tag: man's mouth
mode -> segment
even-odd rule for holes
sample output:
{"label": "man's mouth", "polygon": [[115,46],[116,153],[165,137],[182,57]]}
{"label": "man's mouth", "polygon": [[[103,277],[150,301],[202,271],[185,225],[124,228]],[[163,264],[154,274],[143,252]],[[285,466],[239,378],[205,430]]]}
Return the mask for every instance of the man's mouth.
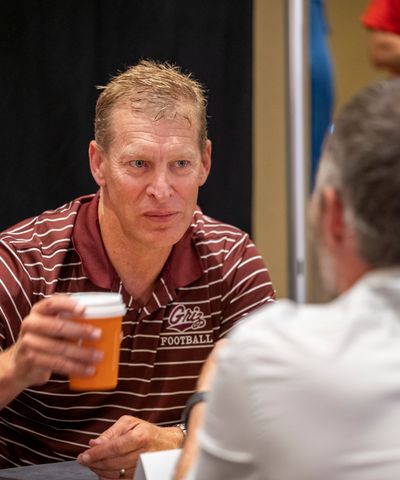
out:
{"label": "man's mouth", "polygon": [[169,222],[173,220],[179,215],[179,211],[147,211],[149,212],[145,212],[144,216],[148,219],[155,222],[161,223],[165,223]]}

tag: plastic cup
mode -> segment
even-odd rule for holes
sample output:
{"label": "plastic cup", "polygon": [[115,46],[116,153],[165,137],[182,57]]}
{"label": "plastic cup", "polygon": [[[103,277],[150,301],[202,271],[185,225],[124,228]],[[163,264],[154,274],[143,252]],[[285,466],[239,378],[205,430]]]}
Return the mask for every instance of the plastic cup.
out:
{"label": "plastic cup", "polygon": [[115,388],[118,382],[118,371],[120,350],[122,319],[126,312],[126,308],[123,302],[122,297],[119,293],[101,292],[90,292],[86,293],[74,293],[70,295],[78,304],[85,307],[84,316],[72,320],[81,323],[91,322],[90,324],[103,330],[100,338],[95,340],[82,340],[79,344],[83,346],[103,351],[104,355],[102,361],[96,364],[96,373],[92,376],[70,376],[69,386],[71,390],[77,390],[81,391],[92,390],[111,390]]}

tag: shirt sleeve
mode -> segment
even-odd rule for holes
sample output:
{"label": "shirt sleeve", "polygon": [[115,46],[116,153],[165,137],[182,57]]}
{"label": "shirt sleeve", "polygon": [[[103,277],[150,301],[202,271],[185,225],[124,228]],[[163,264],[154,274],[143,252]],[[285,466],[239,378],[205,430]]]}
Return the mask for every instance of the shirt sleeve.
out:
{"label": "shirt sleeve", "polygon": [[236,357],[228,344],[221,349],[218,358],[218,380],[213,387],[207,408],[204,426],[199,437],[200,446],[198,460],[188,478],[198,480],[215,480],[219,479],[240,480],[251,480],[257,478],[255,470],[253,455],[251,451],[253,441],[250,433],[252,428],[252,416],[244,413],[248,411],[248,403],[246,397],[246,391],[242,377],[235,360]]}
{"label": "shirt sleeve", "polygon": [[27,287],[30,283],[28,274],[18,256],[12,248],[4,242],[0,240],[0,351],[4,350],[15,343],[18,336],[22,320],[30,311],[32,304],[30,297],[30,292],[27,291]]}
{"label": "shirt sleeve", "polygon": [[247,315],[253,310],[268,302],[274,302],[276,297],[276,293],[272,285],[271,279],[268,270],[254,244],[245,233],[229,250],[224,259],[222,292],[221,325],[220,337],[225,336],[231,329],[239,319]]}
{"label": "shirt sleeve", "polygon": [[361,18],[361,21],[365,27],[371,29],[387,31],[400,34],[400,0],[372,0]]}

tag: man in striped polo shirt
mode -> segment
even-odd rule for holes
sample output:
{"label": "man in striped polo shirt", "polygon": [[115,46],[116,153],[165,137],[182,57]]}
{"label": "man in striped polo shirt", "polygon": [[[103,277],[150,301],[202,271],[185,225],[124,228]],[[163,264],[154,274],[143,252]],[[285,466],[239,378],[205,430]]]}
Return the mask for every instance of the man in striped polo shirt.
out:
{"label": "man in striped polo shirt", "polygon": [[[96,106],[95,139],[89,145],[90,168],[99,188],[99,193],[76,199],[60,208],[24,221],[2,233],[0,241],[0,468],[75,459],[92,469],[101,478],[132,477],[139,452],[179,447],[185,434],[177,426],[185,403],[195,387],[200,368],[216,342],[227,334],[238,320],[275,297],[267,269],[248,235],[238,229],[205,216],[196,205],[198,190],[208,176],[211,159],[211,144],[207,137],[205,96],[201,85],[175,67],[150,61],[143,61],[116,77],[103,89]],[[99,335],[93,327],[79,325],[60,317],[61,312],[76,315],[82,313],[68,295],[53,295],[79,291],[112,291],[121,293],[128,308],[123,324],[118,385],[114,391],[74,392],[68,389],[68,374],[92,375],[101,353],[80,347],[77,341]]]}

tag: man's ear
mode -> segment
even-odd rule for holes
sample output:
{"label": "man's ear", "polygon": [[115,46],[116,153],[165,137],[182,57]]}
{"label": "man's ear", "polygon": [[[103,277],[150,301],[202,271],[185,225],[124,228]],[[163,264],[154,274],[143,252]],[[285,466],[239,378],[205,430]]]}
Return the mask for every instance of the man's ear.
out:
{"label": "man's ear", "polygon": [[211,165],[211,152],[212,148],[211,141],[207,139],[205,147],[202,154],[202,169],[200,175],[200,180],[199,185],[202,186],[206,181],[208,177],[210,171]]}
{"label": "man's ear", "polygon": [[92,140],[89,145],[89,151],[88,149],[89,157],[90,167],[92,175],[97,184],[101,187],[105,185],[104,170],[104,165],[105,157],[103,149],[99,146],[95,140]]}
{"label": "man's ear", "polygon": [[322,193],[323,211],[321,220],[323,223],[323,227],[325,235],[325,240],[330,248],[334,248],[341,245],[346,235],[346,225],[344,215],[344,208],[341,196],[340,195],[337,190],[329,186],[330,187],[325,187]]}

